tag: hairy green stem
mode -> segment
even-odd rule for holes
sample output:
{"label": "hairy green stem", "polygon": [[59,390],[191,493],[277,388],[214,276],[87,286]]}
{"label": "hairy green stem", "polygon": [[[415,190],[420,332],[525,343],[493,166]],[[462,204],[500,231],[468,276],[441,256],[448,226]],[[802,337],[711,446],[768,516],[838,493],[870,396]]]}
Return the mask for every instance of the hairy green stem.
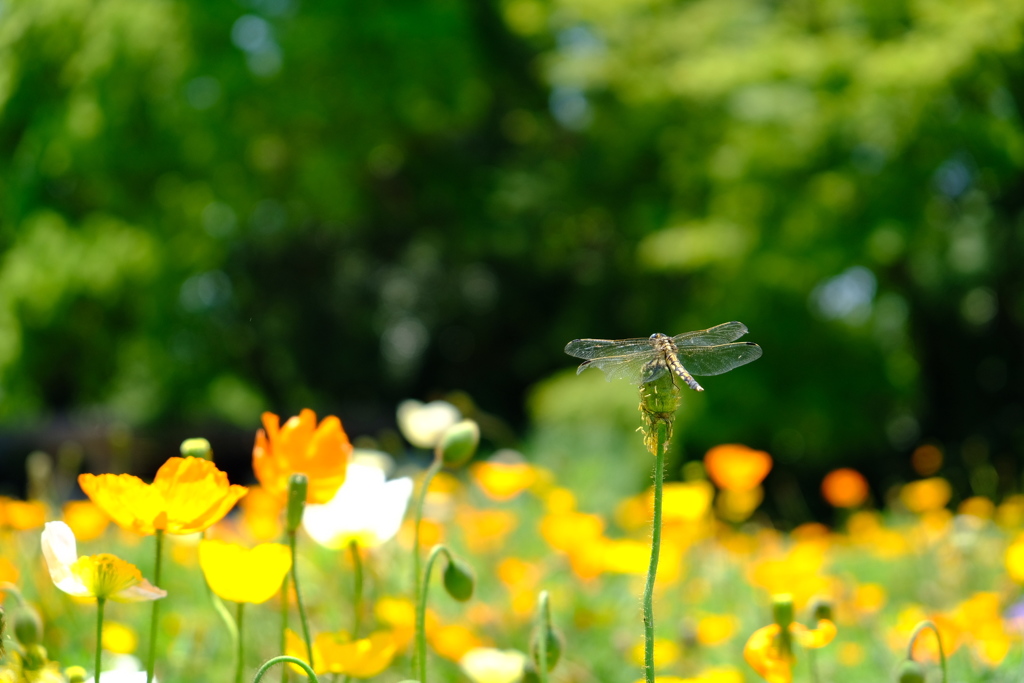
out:
{"label": "hairy green stem", "polygon": [[655,678],[654,663],[654,630],[653,597],[660,552],[662,512],[663,474],[667,436],[665,423],[660,421],[657,425],[656,459],[654,473],[654,508],[653,513],[651,555],[643,597],[644,645],[644,670],[646,683],[654,683]]}
{"label": "hairy green stem", "polygon": [[[153,600],[151,614],[149,647],[147,655],[147,683],[152,683],[154,673],[159,612],[161,600]],[[157,529],[155,533],[156,553],[153,584],[160,588],[161,580],[162,556],[164,537],[163,529]]]}
{"label": "hairy green stem", "polygon": [[105,598],[97,597],[97,629],[96,631],[97,637],[95,657],[95,679],[96,683],[100,683],[101,671],[102,633],[102,629],[104,614]]}
{"label": "hairy green stem", "polygon": [[296,549],[296,532],[293,530],[288,532],[289,540],[289,544],[292,560],[291,573],[296,595],[296,600],[308,657],[308,661],[312,664],[313,660],[312,640],[310,634],[308,623],[303,603],[297,574]]}
{"label": "hairy green stem", "polygon": [[236,659],[236,668],[235,683],[242,683],[244,666],[243,639],[243,609],[245,603],[239,602],[237,604],[236,619]]}
{"label": "hairy green stem", "polygon": [[551,626],[549,598],[549,593],[545,590],[540,593],[538,598],[539,608],[539,636],[537,648],[538,654],[538,675],[539,683],[547,683],[548,679],[547,653],[548,635],[551,631]]}
{"label": "hairy green stem", "polygon": [[278,663],[289,663],[297,665],[305,671],[310,681],[314,683],[319,683],[318,679],[310,665],[302,660],[295,657],[285,655],[281,655],[272,658],[263,663],[255,675],[252,683],[259,683],[269,668]]}
{"label": "hairy green stem", "polygon": [[911,635],[908,644],[907,655],[907,659],[913,660],[913,652],[915,643],[920,634],[926,629],[931,629],[935,635],[938,646],[942,676],[942,683],[948,683],[948,677],[946,657],[938,628],[931,620],[924,620],[917,625]]}
{"label": "hairy green stem", "polygon": [[[443,465],[443,460],[440,453],[435,453],[434,460],[426,472],[414,505],[414,521],[413,560],[414,588],[413,593],[414,599],[418,599],[421,592],[420,529],[422,521],[424,503],[431,481],[441,469]],[[419,669],[418,650],[414,652],[413,665],[414,671]]]}
{"label": "hairy green stem", "polygon": [[426,563],[422,578],[420,591],[417,597],[416,622],[416,633],[415,666],[418,676],[419,683],[426,683],[426,646],[425,623],[426,608],[430,576],[434,563],[439,555],[444,553],[451,562],[451,555],[444,545],[438,544],[432,548]]}

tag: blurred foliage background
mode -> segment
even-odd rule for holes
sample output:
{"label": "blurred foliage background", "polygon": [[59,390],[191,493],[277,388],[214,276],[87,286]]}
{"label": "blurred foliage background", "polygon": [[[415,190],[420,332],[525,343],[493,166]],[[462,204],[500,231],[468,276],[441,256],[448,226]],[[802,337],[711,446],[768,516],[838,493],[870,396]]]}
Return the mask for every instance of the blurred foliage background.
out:
{"label": "blurred foliage background", "polygon": [[0,6],[0,448],[8,466],[36,447],[74,446],[91,458],[109,457],[130,435],[236,434],[241,459],[264,408],[289,416],[305,406],[340,415],[351,433],[386,439],[398,400],[461,393],[494,418],[490,438],[501,446],[515,435],[576,434],[564,462],[620,441],[639,454],[634,390],[590,372],[577,378],[562,348],[571,338],[669,335],[741,319],[765,356],[685,397],[678,448],[691,459],[715,443],[738,441],[768,450],[791,471],[815,476],[839,462],[863,468],[879,482],[910,472],[905,454],[929,441],[944,450],[951,479],[979,494],[1018,486],[1024,433],[1024,36],[1022,0],[787,0],[403,0],[387,3],[311,0],[5,0]]}

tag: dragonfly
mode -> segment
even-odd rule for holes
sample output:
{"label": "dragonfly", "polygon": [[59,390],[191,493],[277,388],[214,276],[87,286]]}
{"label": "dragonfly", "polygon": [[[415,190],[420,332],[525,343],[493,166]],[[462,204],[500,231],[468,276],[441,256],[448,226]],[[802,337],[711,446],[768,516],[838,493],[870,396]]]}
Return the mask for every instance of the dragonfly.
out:
{"label": "dragonfly", "polygon": [[567,354],[584,360],[577,370],[577,375],[590,367],[596,367],[604,372],[608,380],[622,378],[636,384],[654,381],[671,371],[695,391],[705,391],[693,376],[710,376],[722,374],[762,357],[761,346],[751,342],[734,342],[749,331],[743,323],[732,321],[702,330],[687,332],[673,336],[657,333],[649,337],[617,340],[591,339],[577,339],[569,342],[564,349]]}

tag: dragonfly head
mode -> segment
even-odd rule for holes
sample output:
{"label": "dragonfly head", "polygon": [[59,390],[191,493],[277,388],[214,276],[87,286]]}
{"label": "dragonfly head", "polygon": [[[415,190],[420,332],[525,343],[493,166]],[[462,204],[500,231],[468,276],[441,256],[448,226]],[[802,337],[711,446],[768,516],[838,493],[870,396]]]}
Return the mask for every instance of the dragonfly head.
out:
{"label": "dragonfly head", "polygon": [[655,333],[651,335],[650,335],[649,339],[652,341],[658,340],[657,339],[666,337],[667,336],[662,333]]}

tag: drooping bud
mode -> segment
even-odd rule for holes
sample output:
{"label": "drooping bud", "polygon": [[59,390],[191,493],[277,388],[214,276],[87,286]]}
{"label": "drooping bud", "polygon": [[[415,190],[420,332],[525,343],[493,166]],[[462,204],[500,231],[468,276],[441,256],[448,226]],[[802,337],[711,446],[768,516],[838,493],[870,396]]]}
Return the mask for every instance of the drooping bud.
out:
{"label": "drooping bud", "polygon": [[540,667],[539,647],[541,637],[546,636],[546,650],[545,655],[548,672],[553,670],[560,659],[563,649],[564,640],[559,632],[551,628],[545,628],[543,634],[539,631],[535,633],[531,645],[531,655],[533,660],[538,668]]}
{"label": "drooping bud", "polygon": [[656,455],[658,439],[657,432],[660,424],[665,426],[665,434],[663,448],[667,448],[672,436],[672,429],[676,413],[681,401],[681,392],[675,381],[675,373],[662,371],[659,376],[657,367],[644,368],[642,380],[653,375],[657,377],[651,381],[642,381],[639,388],[641,402],[639,407],[643,424],[642,430],[645,445],[652,454]]}
{"label": "drooping bud", "polygon": [[564,648],[564,639],[552,625],[550,615],[550,599],[548,591],[541,591],[538,600],[538,617],[531,641],[530,654],[536,669],[540,669],[542,665],[540,654],[540,648],[542,641],[545,646],[544,658],[547,671],[553,670],[557,664]]}
{"label": "drooping bud", "polygon": [[475,581],[471,567],[449,555],[449,560],[443,574],[443,582],[445,589],[451,597],[460,602],[465,602],[471,598],[474,590]]}
{"label": "drooping bud", "polygon": [[925,683],[926,678],[923,667],[917,662],[913,660],[904,660],[899,667],[897,671],[897,679],[899,683]]}
{"label": "drooping bud", "polygon": [[480,439],[480,430],[478,425],[474,420],[465,419],[448,428],[442,436],[436,448],[436,456],[442,459],[445,465],[452,468],[461,466],[470,460],[476,452]]}
{"label": "drooping bud", "polygon": [[37,611],[26,603],[23,602],[21,607],[14,611],[12,616],[13,630],[15,637],[23,646],[27,646],[41,643],[43,627],[41,618]]}
{"label": "drooping bud", "polygon": [[819,597],[812,600],[809,611],[814,622],[824,620],[834,621],[832,602],[827,598]]}
{"label": "drooping bud", "polygon": [[295,473],[290,476],[289,481],[286,522],[287,522],[287,531],[292,534],[297,530],[301,523],[308,489],[308,480],[306,475],[302,473]]}
{"label": "drooping bud", "polygon": [[206,438],[190,438],[183,441],[180,446],[180,452],[183,457],[196,457],[213,461],[213,454],[210,442]]}

